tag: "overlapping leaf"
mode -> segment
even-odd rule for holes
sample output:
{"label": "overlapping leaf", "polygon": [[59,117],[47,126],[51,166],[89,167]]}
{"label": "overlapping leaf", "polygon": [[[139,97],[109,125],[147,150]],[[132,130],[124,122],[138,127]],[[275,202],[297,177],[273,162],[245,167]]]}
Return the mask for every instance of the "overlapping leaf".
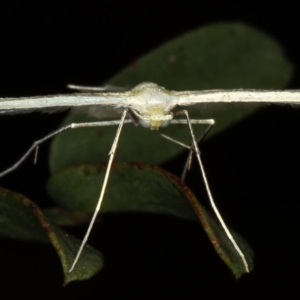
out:
{"label": "overlapping leaf", "polygon": [[[208,236],[220,257],[228,266],[237,278],[241,276],[245,272],[245,268],[241,259],[221,227],[219,222],[206,211],[186,185],[175,176],[157,167],[143,164],[133,164],[121,163],[113,166],[109,183],[106,190],[105,197],[101,210],[102,213],[109,212],[141,212],[170,215],[193,221],[200,221]],[[106,165],[81,165],[83,166],[72,167],[59,172],[50,179],[48,183],[48,190],[50,195],[54,199],[61,205],[71,210],[77,210],[89,212],[93,212],[99,196],[99,187],[103,182],[106,169]],[[251,250],[245,241],[239,235],[233,234],[246,256],[250,269],[252,269],[252,254]]]}
{"label": "overlapping leaf", "polygon": [[102,257],[101,253],[89,246],[86,247],[81,258],[73,272],[68,273],[80,245],[80,241],[71,236],[58,227],[48,218],[42,212],[37,205],[22,195],[0,188],[0,235],[11,238],[27,241],[39,241],[45,243],[51,243],[59,256],[63,268],[65,285],[71,281],[89,279],[103,267]]}
{"label": "overlapping leaf", "polygon": [[[182,36],[161,46],[133,63],[109,81],[110,84],[125,87],[131,87],[143,81],[152,81],[169,89],[182,90],[225,88],[284,88],[292,75],[292,68],[279,45],[271,38],[255,29],[239,23],[221,23],[208,26]],[[216,221],[206,213],[185,185],[170,175],[160,170],[142,165],[121,165],[114,167],[103,206],[103,212],[123,212],[130,211],[169,214],[189,220],[197,220],[196,215],[187,203],[191,202],[216,250],[238,278],[245,270],[239,257]],[[0,234],[8,237],[28,240],[51,241],[61,258],[65,274],[66,282],[89,278],[102,267],[101,254],[90,248],[86,249],[74,273],[69,274],[67,271],[78,247],[78,242],[53,225],[32,202],[22,196],[2,190],[0,192],[1,216],[1,225]],[[117,128],[107,127],[70,130],[56,137],[51,147],[50,167],[54,173],[71,166],[90,163],[105,163]],[[92,212],[97,199],[103,176],[103,169],[99,167],[85,167],[81,166],[60,172],[50,180],[49,191],[54,199],[69,209]],[[175,156],[181,151],[180,147],[161,138],[159,133],[130,125],[125,125],[117,151],[116,161],[131,161],[148,163],[157,165]],[[254,111],[254,108],[231,106],[216,110],[203,110],[200,104],[190,108],[191,115],[195,118],[216,118],[216,124],[210,136],[219,132]],[[190,145],[190,138],[187,127],[182,124],[163,129],[162,132]],[[97,119],[71,114],[64,123],[93,121]],[[241,238],[235,235],[240,246],[252,266],[251,252]],[[205,128],[198,125],[195,131],[198,137]],[[103,116],[112,117],[104,109]]]}

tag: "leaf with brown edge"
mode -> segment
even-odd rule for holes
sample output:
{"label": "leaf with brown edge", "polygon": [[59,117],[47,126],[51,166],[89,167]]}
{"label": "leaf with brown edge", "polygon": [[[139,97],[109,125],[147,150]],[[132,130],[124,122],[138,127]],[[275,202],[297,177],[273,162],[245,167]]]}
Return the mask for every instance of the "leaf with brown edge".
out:
{"label": "leaf with brown edge", "polygon": [[[158,167],[151,166],[147,164],[125,163],[118,163],[113,165],[103,202],[101,209],[101,213],[112,212],[128,212],[164,214],[173,216],[192,221],[196,221],[200,220],[204,229],[218,254],[230,269],[237,279],[246,272],[242,261],[231,243],[228,239],[215,216],[207,212],[195,197],[191,191],[180,179],[168,172]],[[51,198],[61,205],[71,210],[78,210],[88,212],[93,212],[99,197],[99,189],[103,181],[106,168],[106,165],[81,165],[63,170],[52,176],[48,182],[47,188]],[[249,264],[249,268],[252,269],[252,251],[244,240],[237,234],[231,231],[237,242],[244,253]]]}
{"label": "leaf with brown edge", "polygon": [[69,270],[81,243],[79,240],[71,236],[53,224],[50,218],[46,217],[38,206],[23,195],[1,188],[0,189],[0,235],[11,238],[27,241],[39,241],[45,243],[51,243],[60,258],[63,269],[64,277],[64,286],[72,281],[89,279],[102,269],[103,265],[102,256],[97,250],[87,245],[85,248],[77,265],[73,272],[69,273]]}

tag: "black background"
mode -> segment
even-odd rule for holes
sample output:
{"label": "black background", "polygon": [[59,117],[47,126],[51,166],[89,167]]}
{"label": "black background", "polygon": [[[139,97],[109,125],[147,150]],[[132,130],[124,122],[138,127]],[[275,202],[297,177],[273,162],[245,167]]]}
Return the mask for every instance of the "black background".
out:
{"label": "black background", "polygon": [[[90,281],[73,283],[62,289],[62,272],[56,254],[50,246],[1,239],[0,260],[0,281],[2,293],[7,290],[10,296],[18,295],[48,298],[62,296],[79,299],[122,297],[144,298],[157,297],[214,298],[225,296],[242,299],[277,295],[289,299],[298,299],[299,264],[298,251],[299,222],[298,218],[299,208],[298,170],[300,165],[298,140],[300,121],[299,109],[288,107],[267,107],[216,137],[202,144],[202,152],[211,186],[219,207],[228,223],[245,237],[252,246],[256,256],[254,272],[236,281],[225,266],[216,255],[199,225],[168,217],[145,215],[112,215],[103,217],[103,224],[92,234],[91,243],[104,253],[106,268]],[[0,97],[61,93],[66,91],[65,84],[70,83],[99,85],[135,59],[166,41],[195,28],[218,21],[241,21],[257,27],[273,36],[283,45],[289,58],[295,65],[295,76],[289,87],[300,88],[300,69],[299,18],[298,8],[286,1],[279,4],[247,1],[156,2],[152,1],[12,1],[0,1]],[[1,154],[0,169],[7,167],[18,158],[34,140],[56,129],[65,114],[51,115],[30,114],[22,116],[5,116],[0,118]],[[24,194],[44,206],[49,204],[44,189],[45,182],[49,174],[47,167],[47,144],[41,150],[38,166],[34,168],[29,160],[16,172],[1,180],[1,185]],[[166,169],[179,173],[183,160],[183,156],[164,165]],[[199,197],[205,198],[205,192],[201,193],[199,183],[191,180],[190,184]],[[84,236],[85,226],[73,233],[80,237]]]}

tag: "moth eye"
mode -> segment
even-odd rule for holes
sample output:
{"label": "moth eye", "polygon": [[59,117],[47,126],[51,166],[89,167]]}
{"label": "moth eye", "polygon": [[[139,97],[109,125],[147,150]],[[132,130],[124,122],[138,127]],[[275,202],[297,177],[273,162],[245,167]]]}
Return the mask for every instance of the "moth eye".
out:
{"label": "moth eye", "polygon": [[142,127],[147,128],[149,128],[151,126],[151,122],[148,120],[143,119],[139,119],[139,123]]}

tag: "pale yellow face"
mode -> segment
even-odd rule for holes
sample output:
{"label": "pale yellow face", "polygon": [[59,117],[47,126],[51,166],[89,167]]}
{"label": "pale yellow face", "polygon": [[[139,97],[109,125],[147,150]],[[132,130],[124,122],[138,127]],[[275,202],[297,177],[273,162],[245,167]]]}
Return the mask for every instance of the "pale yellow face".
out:
{"label": "pale yellow face", "polygon": [[144,127],[149,128],[153,130],[157,130],[161,127],[167,126],[173,118],[173,114],[171,111],[174,107],[176,103],[170,98],[170,91],[153,83],[146,82],[139,85],[127,92],[126,96],[130,101],[130,108],[133,113],[137,116],[139,120],[139,124]]}
{"label": "pale yellow face", "polygon": [[149,106],[144,109],[142,114],[135,110],[133,110],[134,114],[139,118],[140,124],[144,127],[149,128],[152,130],[156,130],[160,128],[160,127],[164,127],[168,125],[171,119],[172,121],[173,117],[173,113],[171,112],[166,112],[164,108],[162,106],[156,105],[152,105],[154,106]]}

